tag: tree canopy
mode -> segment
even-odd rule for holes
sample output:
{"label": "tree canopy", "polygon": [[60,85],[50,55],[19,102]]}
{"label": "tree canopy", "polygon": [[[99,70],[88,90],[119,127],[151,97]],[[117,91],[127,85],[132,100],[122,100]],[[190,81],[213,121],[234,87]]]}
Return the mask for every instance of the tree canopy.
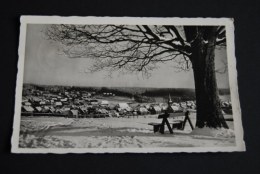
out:
{"label": "tree canopy", "polygon": [[[50,25],[45,32],[49,39],[57,41],[62,44],[64,54],[70,58],[94,58],[95,61],[90,71],[108,70],[111,72],[117,70],[125,70],[128,72],[141,72],[147,74],[158,66],[158,63],[165,63],[174,60],[176,63],[176,67],[186,71],[191,68],[191,45],[197,37],[199,28],[204,30],[204,44],[208,45],[207,34],[210,27],[186,26],[181,26],[165,25],[161,26],[155,25],[150,26],[146,25],[70,25],[60,24],[58,25]],[[214,44],[221,46],[225,45],[225,26],[216,26],[216,40]]]}

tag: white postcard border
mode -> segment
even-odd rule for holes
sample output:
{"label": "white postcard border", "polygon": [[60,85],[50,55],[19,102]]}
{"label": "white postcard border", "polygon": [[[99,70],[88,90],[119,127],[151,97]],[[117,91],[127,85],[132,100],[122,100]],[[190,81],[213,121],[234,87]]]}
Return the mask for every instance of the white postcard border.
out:
{"label": "white postcard border", "polygon": [[[17,77],[15,101],[15,110],[13,128],[13,133],[11,141],[12,145],[11,153],[16,153],[91,153],[156,153],[189,152],[224,152],[245,151],[245,143],[243,139],[244,135],[243,131],[241,113],[238,91],[237,81],[236,60],[235,56],[234,29],[233,19],[229,18],[152,18],[130,17],[77,17],[75,16],[71,17],[49,16],[21,16],[19,47],[18,73]],[[226,25],[227,48],[228,70],[232,105],[234,118],[234,128],[236,140],[236,145],[231,147],[191,147],[145,148],[49,148],[19,148],[19,136],[21,116],[21,111],[22,89],[23,85],[24,63],[26,40],[26,31],[27,24],[123,24],[134,25],[138,24],[155,25],[215,25]]]}

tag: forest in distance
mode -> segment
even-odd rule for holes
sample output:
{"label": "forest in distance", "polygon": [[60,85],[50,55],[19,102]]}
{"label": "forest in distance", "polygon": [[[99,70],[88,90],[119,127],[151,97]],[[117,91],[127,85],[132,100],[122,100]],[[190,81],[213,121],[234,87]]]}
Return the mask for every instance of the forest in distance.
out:
{"label": "forest in distance", "polygon": [[[96,94],[111,93],[112,93],[118,96],[127,97],[141,96],[150,97],[168,97],[170,94],[173,100],[177,99],[186,100],[195,100],[195,89],[189,88],[164,88],[142,87],[96,87],[90,86],[92,87],[80,86],[70,86],[48,85],[44,85],[28,84],[24,84],[24,89],[32,88],[37,89],[43,91],[50,91],[59,93],[60,92],[65,90],[68,91],[91,92],[95,92]],[[223,88],[219,89],[219,95],[230,95],[230,89],[228,88]]]}

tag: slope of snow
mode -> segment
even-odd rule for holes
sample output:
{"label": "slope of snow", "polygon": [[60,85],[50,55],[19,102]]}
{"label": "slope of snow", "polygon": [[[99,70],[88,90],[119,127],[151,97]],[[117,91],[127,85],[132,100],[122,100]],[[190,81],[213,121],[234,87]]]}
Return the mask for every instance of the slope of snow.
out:
{"label": "slope of snow", "polygon": [[235,134],[234,130],[230,129],[226,129],[222,128],[221,129],[217,129],[206,127],[202,128],[195,128],[190,135],[201,136],[211,137],[218,138],[235,138]]}

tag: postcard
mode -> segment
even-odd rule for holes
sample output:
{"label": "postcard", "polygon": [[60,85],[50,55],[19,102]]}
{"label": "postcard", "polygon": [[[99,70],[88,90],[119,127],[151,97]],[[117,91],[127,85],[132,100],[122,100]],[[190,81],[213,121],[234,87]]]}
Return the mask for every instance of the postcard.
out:
{"label": "postcard", "polygon": [[12,143],[12,153],[19,153],[162,153],[185,152],[226,152],[245,151],[245,147],[237,82],[237,76],[234,37],[234,21],[230,18],[156,18],[122,17],[70,17],[48,16],[21,16],[18,69]]}

